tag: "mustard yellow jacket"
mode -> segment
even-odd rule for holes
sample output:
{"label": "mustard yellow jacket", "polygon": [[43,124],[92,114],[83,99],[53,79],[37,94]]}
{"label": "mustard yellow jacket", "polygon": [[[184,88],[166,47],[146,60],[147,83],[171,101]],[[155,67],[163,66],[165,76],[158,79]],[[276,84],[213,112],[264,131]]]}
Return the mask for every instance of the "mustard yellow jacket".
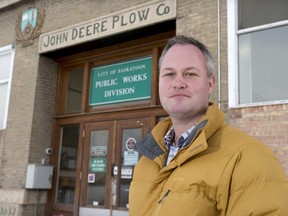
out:
{"label": "mustard yellow jacket", "polygon": [[190,145],[178,152],[172,161],[165,167],[167,150],[162,140],[171,125],[171,121],[169,117],[158,124],[141,142],[137,143],[137,149],[142,156],[135,168],[129,194],[129,210],[130,216],[181,216],[185,215],[198,216],[265,216],[288,216],[288,186],[287,179],[279,163],[272,153],[266,146],[255,139],[237,129],[225,124],[225,115],[214,104],[210,104],[207,113],[201,119],[189,138]]}

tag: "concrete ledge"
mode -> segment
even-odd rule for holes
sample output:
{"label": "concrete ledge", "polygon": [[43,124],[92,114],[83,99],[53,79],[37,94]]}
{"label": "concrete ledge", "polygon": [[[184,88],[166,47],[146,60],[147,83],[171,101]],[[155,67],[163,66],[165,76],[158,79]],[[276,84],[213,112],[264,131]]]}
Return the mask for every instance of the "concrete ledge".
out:
{"label": "concrete ledge", "polygon": [[8,6],[16,3],[21,2],[21,0],[1,0],[0,3],[0,9],[4,8]]}
{"label": "concrete ledge", "polygon": [[43,190],[36,191],[36,190],[15,189],[0,189],[0,204],[21,204],[19,205],[28,204],[33,204],[37,203],[38,196],[39,194],[39,203],[42,204],[46,204],[47,202],[47,191]]}
{"label": "concrete ledge", "polygon": [[129,216],[129,212],[128,211],[114,210],[113,211],[111,215],[111,213],[109,209],[100,209],[92,208],[80,207],[79,214],[79,216],[96,216],[94,215],[103,216],[108,216],[112,215],[123,216]]}

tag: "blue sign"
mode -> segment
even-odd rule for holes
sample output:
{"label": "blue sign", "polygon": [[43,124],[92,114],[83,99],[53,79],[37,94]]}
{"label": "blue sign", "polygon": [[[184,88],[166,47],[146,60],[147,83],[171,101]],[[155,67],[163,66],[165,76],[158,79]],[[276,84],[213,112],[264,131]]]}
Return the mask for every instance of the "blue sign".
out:
{"label": "blue sign", "polygon": [[30,9],[22,13],[21,26],[21,32],[24,32],[25,28],[29,25],[31,25],[33,29],[35,28],[37,23],[37,18],[38,10],[37,8],[33,8],[31,9]]}

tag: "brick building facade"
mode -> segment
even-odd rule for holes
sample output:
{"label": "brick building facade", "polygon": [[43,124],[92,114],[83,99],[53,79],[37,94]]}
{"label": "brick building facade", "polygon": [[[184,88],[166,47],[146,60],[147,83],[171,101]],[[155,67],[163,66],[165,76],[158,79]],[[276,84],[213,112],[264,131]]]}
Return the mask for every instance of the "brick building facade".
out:
{"label": "brick building facade", "polygon": [[[214,0],[163,0],[155,1],[139,0],[135,1],[121,0],[96,1],[84,0],[42,0],[12,1],[4,0],[0,5],[0,62],[3,55],[2,48],[9,51],[13,57],[13,70],[9,72],[11,79],[0,80],[0,85],[7,82],[8,100],[1,98],[4,93],[0,92],[1,103],[9,105],[3,108],[2,127],[0,131],[0,215],[15,215],[20,216],[43,215],[92,215],[94,207],[100,206],[104,211],[100,213],[107,216],[111,205],[115,215],[127,215],[128,203],[121,204],[120,198],[102,205],[101,202],[95,201],[88,205],[89,197],[88,189],[91,185],[83,182],[82,175],[87,174],[87,165],[92,166],[84,154],[88,142],[85,137],[87,132],[92,130],[94,122],[112,122],[113,131],[118,131],[127,120],[131,120],[130,113],[133,118],[140,117],[149,119],[148,130],[156,124],[158,119],[165,115],[159,104],[154,81],[158,79],[152,74],[152,84],[150,102],[116,104],[116,108],[108,105],[100,108],[89,105],[88,96],[85,92],[85,85],[81,86],[80,109],[69,114],[65,102],[69,96],[64,87],[70,78],[67,74],[80,66],[85,71],[90,71],[100,58],[102,64],[114,63],[110,59],[115,59],[115,62],[151,54],[152,59],[157,58],[165,40],[175,34],[190,35],[205,43],[213,54],[217,85],[212,99],[227,115],[227,122],[261,140],[271,148],[288,176],[288,96],[276,100],[253,103],[232,103],[230,76],[235,73],[229,57],[229,21],[234,18],[229,16],[232,2],[238,1]],[[60,194],[62,190],[60,174],[63,150],[66,125],[79,125],[76,153],[71,153],[74,157],[69,168],[75,171],[72,176],[72,193],[70,189],[64,193],[67,200],[72,197],[73,201],[62,200]],[[53,165],[54,169],[52,184],[52,188],[47,190],[29,189],[25,187],[28,164]],[[143,25],[135,16],[156,8],[160,11],[157,18],[153,17]],[[65,37],[65,32],[78,28],[78,38],[61,45],[60,40],[60,33]],[[37,8],[38,17],[30,20],[33,30],[26,28],[23,15],[26,11],[29,18],[30,8]],[[121,23],[119,29],[115,28],[109,32],[104,25],[110,18],[116,22],[119,17]],[[89,38],[90,23],[102,23],[102,31],[98,28],[98,33]],[[111,183],[106,193],[113,193],[113,185],[118,180],[110,176],[112,180],[106,180],[107,185]],[[275,26],[286,27],[288,19],[283,19]],[[143,42],[154,51],[147,51],[139,44]],[[81,26],[86,28],[86,36],[81,37]],[[39,34],[35,34],[29,35],[38,25]],[[52,148],[52,155],[46,154],[47,148]],[[107,169],[112,168],[112,163],[106,163]],[[51,39],[49,46],[45,37]],[[128,56],[122,60],[121,54]],[[113,162],[118,163],[115,155]],[[126,184],[120,182],[120,188]],[[152,67],[156,68],[154,60]],[[121,176],[118,181],[124,181]],[[25,29],[21,32],[21,25]],[[113,135],[117,138],[117,133]]]}

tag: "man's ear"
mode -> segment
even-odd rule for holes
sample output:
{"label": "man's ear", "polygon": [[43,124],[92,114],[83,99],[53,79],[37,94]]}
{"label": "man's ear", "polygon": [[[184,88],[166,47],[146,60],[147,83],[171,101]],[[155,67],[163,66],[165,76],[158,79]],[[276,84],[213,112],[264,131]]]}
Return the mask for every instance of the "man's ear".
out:
{"label": "man's ear", "polygon": [[213,74],[210,78],[209,76],[209,83],[208,81],[209,89],[209,94],[211,94],[213,92],[215,84],[215,77]]}

